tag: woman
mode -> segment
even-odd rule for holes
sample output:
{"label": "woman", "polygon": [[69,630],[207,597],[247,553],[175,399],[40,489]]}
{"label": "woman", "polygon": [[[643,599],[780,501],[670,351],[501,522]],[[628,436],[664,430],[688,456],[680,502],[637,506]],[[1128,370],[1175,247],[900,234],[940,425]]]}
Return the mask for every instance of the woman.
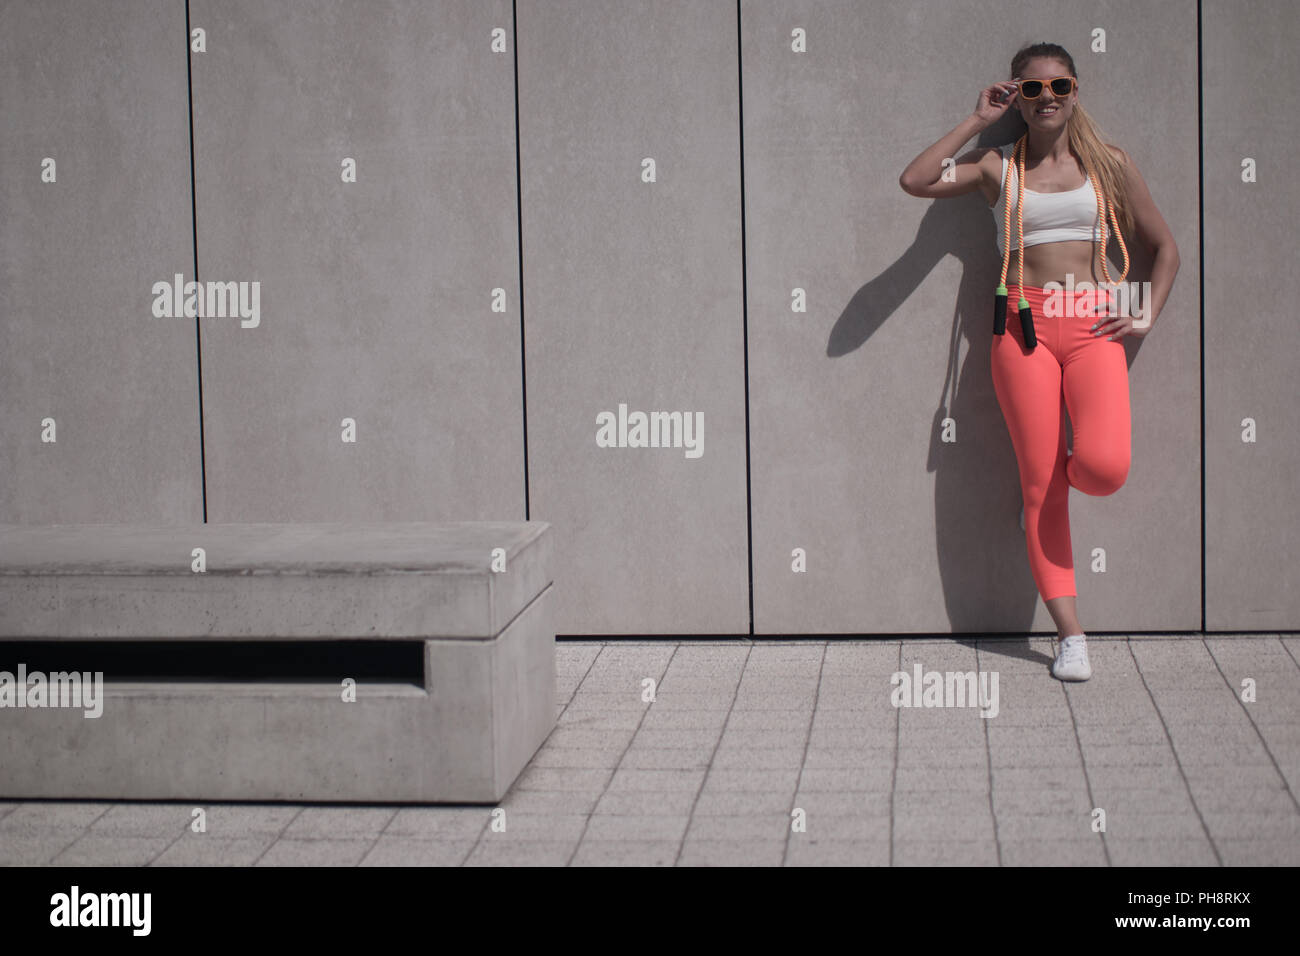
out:
{"label": "woman", "polygon": [[[974,113],[912,161],[899,179],[908,194],[923,197],[952,197],[979,190],[993,209],[1003,256],[1002,281],[997,292],[991,359],[994,387],[1017,457],[1024,504],[1023,521],[1030,567],[1037,587],[1056,624],[1060,642],[1051,673],[1060,680],[1087,680],[1091,675],[1084,633],[1078,621],[1068,507],[1070,485],[1090,495],[1109,495],[1123,485],[1129,471],[1131,423],[1124,336],[1144,337],[1165,305],[1180,263],[1176,244],[1133,161],[1119,148],[1105,143],[1079,102],[1077,71],[1068,52],[1056,44],[1038,43],[1021,49],[1011,61],[1011,79],[982,90]],[[1155,252],[1148,293],[1136,316],[1100,291],[1127,273],[1128,255],[1121,230],[1142,240]],[[1028,129],[1014,145],[971,150],[954,161],[944,161],[972,137],[996,122],[1014,104]],[[1112,275],[1105,253],[1106,238],[1114,232],[1124,257],[1124,272]],[[1073,426],[1074,449],[1066,449],[1065,409]],[[1011,253],[1018,258],[1017,281],[1007,286]],[[1050,295],[1043,286],[1055,282],[1066,288],[1064,294]],[[1078,283],[1091,283],[1098,292],[1073,290]],[[1010,320],[1003,319],[1005,303],[1011,303]]]}

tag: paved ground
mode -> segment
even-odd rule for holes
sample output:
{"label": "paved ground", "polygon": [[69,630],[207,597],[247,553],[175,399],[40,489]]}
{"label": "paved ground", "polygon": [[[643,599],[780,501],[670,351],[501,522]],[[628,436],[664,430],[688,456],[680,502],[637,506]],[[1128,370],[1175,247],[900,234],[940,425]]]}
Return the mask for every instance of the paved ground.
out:
{"label": "paved ground", "polygon": [[[1300,865],[1300,636],[1259,635],[1225,637],[1089,638],[1094,679],[1068,686],[1049,677],[1050,640],[929,640],[837,642],[563,642],[558,645],[557,727],[502,803],[505,831],[493,828],[493,807],[206,805],[207,833],[191,832],[193,804],[38,801],[0,803],[0,864],[127,865],[674,865]],[[917,667],[923,671],[986,673],[990,718],[976,706],[894,707],[891,675]],[[645,679],[654,680],[655,701],[643,701]],[[1255,701],[1241,700],[1246,680],[1254,681]]]}

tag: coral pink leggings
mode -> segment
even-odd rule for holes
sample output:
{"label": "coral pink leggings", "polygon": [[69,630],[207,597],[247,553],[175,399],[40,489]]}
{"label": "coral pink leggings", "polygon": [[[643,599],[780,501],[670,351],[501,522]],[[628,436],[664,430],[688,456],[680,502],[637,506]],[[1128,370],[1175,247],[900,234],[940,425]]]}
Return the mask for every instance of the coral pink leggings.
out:
{"label": "coral pink leggings", "polygon": [[[991,360],[993,383],[1017,456],[1024,506],[1026,544],[1031,572],[1042,600],[1076,594],[1068,509],[1069,486],[1095,496],[1111,495],[1125,483],[1130,465],[1131,443],[1130,397],[1124,341],[1094,335],[1090,329],[1102,314],[1075,315],[1080,293],[1058,295],[1062,305],[1051,318],[1045,312],[1045,293],[1042,287],[1024,286],[1024,295],[1032,308],[1037,347],[1026,349],[1017,307],[1021,288],[1008,284],[1006,335],[992,335]],[[1067,458],[1066,410],[1074,432],[1073,453]],[[1105,311],[1105,290],[1096,295]]]}

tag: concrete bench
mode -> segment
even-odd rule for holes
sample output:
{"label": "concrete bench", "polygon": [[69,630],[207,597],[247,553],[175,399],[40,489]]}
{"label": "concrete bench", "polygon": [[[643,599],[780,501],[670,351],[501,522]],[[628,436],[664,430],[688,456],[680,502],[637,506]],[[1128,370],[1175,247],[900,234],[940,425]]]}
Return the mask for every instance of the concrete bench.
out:
{"label": "concrete bench", "polygon": [[[555,724],[555,672],[549,525],[541,522],[127,525],[0,525],[0,797],[494,803],[503,796]],[[94,697],[95,672],[103,672],[99,701]]]}

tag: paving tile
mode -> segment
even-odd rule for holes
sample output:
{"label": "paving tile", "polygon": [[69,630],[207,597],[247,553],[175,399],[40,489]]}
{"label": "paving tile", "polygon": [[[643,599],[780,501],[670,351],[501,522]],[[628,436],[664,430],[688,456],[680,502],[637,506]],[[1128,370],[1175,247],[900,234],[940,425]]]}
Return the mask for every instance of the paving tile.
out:
{"label": "paving tile", "polygon": [[836,747],[832,748],[810,748],[804,754],[803,764],[804,768],[833,769],[847,769],[865,767],[891,767],[894,762],[894,750],[881,748],[869,749]]}
{"label": "paving tile", "polygon": [[1132,789],[1163,790],[1186,794],[1186,785],[1183,775],[1176,766],[1167,765],[1151,767],[1134,766],[1130,767],[1090,767],[1087,772],[1088,781],[1094,789],[1117,788]]}
{"label": "paving tile", "polygon": [[802,833],[791,832],[791,839],[803,839],[810,836],[839,841],[889,841],[893,827],[887,812],[879,815],[831,814],[815,814],[809,813],[806,819],[806,830]]}
{"label": "paving tile", "polygon": [[398,812],[395,808],[367,806],[311,806],[305,808],[297,815],[283,832],[283,837],[289,839],[308,839],[337,840],[378,836],[394,818]]}
{"label": "paving tile", "polygon": [[539,842],[504,844],[483,840],[476,846],[463,865],[468,866],[565,866],[576,849],[574,842]]}
{"label": "paving tile", "polygon": [[1168,815],[1172,814],[1195,815],[1195,807],[1184,789],[1129,789],[1116,785],[1107,787],[1094,787],[1092,793],[1095,805],[1105,810],[1108,816]]}
{"label": "paving tile", "polygon": [[792,817],[784,813],[764,813],[739,816],[697,816],[692,818],[687,833],[687,841],[711,841],[754,840],[758,841],[780,839],[790,830]]}
{"label": "paving tile", "polygon": [[[1194,776],[1190,776],[1188,781],[1193,799],[1202,812],[1271,812],[1284,813],[1297,811],[1294,796],[1272,772],[1276,782],[1256,783],[1244,783],[1235,779],[1212,779]],[[1234,772],[1241,768],[1232,768]]]}
{"label": "paving tile", "polygon": [[891,729],[896,727],[900,710],[891,710],[887,712],[876,710],[852,709],[837,709],[816,710],[814,727],[835,728],[857,730],[863,733],[872,732],[887,728]]}
{"label": "paving tile", "polygon": [[1077,768],[1083,766],[1083,759],[1077,746],[1064,744],[1029,748],[1013,748],[1002,745],[992,748],[989,759],[994,772],[1005,769],[1028,769],[1044,767]]}
{"label": "paving tile", "polygon": [[1125,744],[1089,743],[1085,741],[1082,750],[1085,764],[1089,769],[1099,766],[1135,767],[1140,766],[1160,766],[1177,767],[1175,754],[1170,744],[1164,740],[1153,744]]}
{"label": "paving tile", "polygon": [[113,808],[112,802],[83,802],[43,801],[22,803],[0,820],[0,831],[11,830],[30,831],[34,829],[55,828],[88,828],[94,821]]}
{"label": "paving tile", "polygon": [[617,746],[603,749],[559,747],[545,747],[535,754],[529,764],[530,768],[595,769],[603,769],[612,770],[619,765],[623,758],[625,746]]}
{"label": "paving tile", "polygon": [[[562,814],[589,814],[603,797],[598,793],[582,793],[569,791],[517,790],[511,790],[499,803],[503,808],[537,813],[552,812]],[[472,808],[483,814],[481,820],[486,821],[491,808]],[[394,832],[391,824],[386,832]]]}
{"label": "paving tile", "polygon": [[867,729],[852,727],[841,727],[822,725],[819,721],[807,734],[807,746],[809,750],[824,749],[846,749],[866,753],[892,753],[896,748],[896,729],[892,726]]}
{"label": "paving tile", "polygon": [[565,791],[599,793],[610,783],[613,771],[601,768],[572,769],[542,768],[527,767],[517,778],[512,786],[512,790],[532,790]]}
{"label": "paving tile", "polygon": [[636,791],[641,792],[674,791],[698,791],[708,771],[704,769],[648,769],[620,768],[613,776],[609,783],[608,792]]}
{"label": "paving tile", "polygon": [[790,812],[796,804],[792,803],[792,793],[785,791],[750,791],[706,790],[699,795],[694,807],[692,815],[696,817],[774,814]]}
{"label": "paving tile", "polygon": [[678,790],[674,791],[606,791],[592,807],[593,815],[624,816],[688,816],[696,800],[696,790]]}
{"label": "paving tile", "polygon": [[152,866],[251,866],[277,838],[271,834],[234,838],[204,834],[186,833],[152,861]]}
{"label": "paving tile", "polygon": [[98,836],[86,833],[52,859],[52,864],[58,866],[143,866],[163,852],[177,836],[150,837],[146,836]]}
{"label": "paving tile", "polygon": [[584,840],[577,850],[570,865],[575,866],[617,866],[634,867],[657,866],[674,866],[680,845],[678,841],[634,840],[600,841]]}
{"label": "paving tile", "polygon": [[954,838],[935,841],[896,840],[894,846],[894,866],[997,866],[997,847],[992,839],[977,841],[962,841]]}
{"label": "paving tile", "polygon": [[1065,837],[1057,839],[1041,839],[1011,840],[1005,839],[999,830],[999,847],[1002,866],[1107,866],[1106,851],[1099,837]]}
{"label": "paving tile", "polygon": [[901,813],[896,807],[893,832],[896,841],[925,842],[948,840],[959,841],[986,841],[992,846],[995,834],[992,813],[986,807],[981,811],[976,809],[963,813],[952,812],[937,814],[915,812]]}
{"label": "paving tile", "polygon": [[[814,703],[813,690],[798,691],[749,690],[743,684],[734,701],[733,711],[771,710],[796,712],[804,715],[806,721],[811,722]],[[826,709],[824,703],[819,701],[817,705],[818,710]]]}
{"label": "paving tile", "polygon": [[47,829],[40,830],[0,830],[0,866],[32,866],[48,864],[64,850],[79,839],[84,831],[80,829]]}
{"label": "paving tile", "polygon": [[689,819],[686,815],[672,816],[659,815],[649,816],[598,815],[590,817],[583,840],[602,841],[628,840],[633,841],[680,841],[686,831]]}
{"label": "paving tile", "polygon": [[1291,810],[1275,813],[1235,810],[1226,812],[1202,810],[1202,817],[1215,842],[1225,839],[1271,839],[1294,842],[1300,841],[1300,813]]}
{"label": "paving tile", "polygon": [[738,731],[771,729],[792,731],[807,730],[810,723],[810,717],[801,711],[758,710],[732,712],[726,724],[728,730],[734,729]]}
{"label": "paving tile", "polygon": [[1030,789],[1015,791],[995,789],[992,794],[993,809],[1000,819],[1005,815],[1086,814],[1090,813],[1092,806],[1084,790],[1046,789]]}
{"label": "paving tile", "polygon": [[[406,837],[421,840],[454,840],[466,839],[475,840],[486,830],[492,819],[492,807],[405,807],[398,810],[382,831],[384,836]],[[531,810],[527,800],[532,792],[524,792],[522,806],[512,806],[506,810],[509,817],[517,810],[527,813]],[[544,811],[533,810],[532,812],[557,812],[563,808],[556,806],[547,806]],[[569,796],[566,792],[555,796]]]}
{"label": "paving tile", "polygon": [[805,839],[794,833],[786,849],[785,866],[888,866],[890,858],[890,843],[888,839],[876,840]]}
{"label": "paving tile", "polygon": [[636,734],[634,740],[634,747],[647,749],[654,748],[674,749],[683,748],[694,749],[705,748],[711,749],[720,741],[720,730],[712,727],[696,728],[660,728],[643,726]]}
{"label": "paving tile", "polygon": [[785,850],[785,838],[776,839],[688,839],[682,846],[678,866],[779,866],[782,862]]}
{"label": "paving tile", "polygon": [[1107,834],[1107,846],[1113,866],[1218,866],[1212,845],[1203,836],[1174,839],[1122,838]]}
{"label": "paving tile", "polygon": [[206,835],[228,838],[239,838],[269,834],[279,834],[306,808],[300,805],[276,804],[245,804],[212,803],[194,805],[203,807],[205,814]]}
{"label": "paving tile", "polygon": [[1293,840],[1216,838],[1216,844],[1222,857],[1225,866],[1300,866],[1300,841]]}
{"label": "paving tile", "polygon": [[597,707],[592,708],[576,706],[576,702],[565,709],[557,718],[556,726],[591,730],[632,731],[641,724],[643,717],[640,711],[610,711]]}
{"label": "paving tile", "polygon": [[720,743],[721,748],[792,750],[803,751],[809,745],[810,732],[809,728],[738,728],[730,724],[726,728]]}
{"label": "paving tile", "polygon": [[833,792],[852,791],[891,791],[893,787],[893,769],[889,767],[874,768],[832,769],[804,768],[801,776],[798,776],[798,785],[802,790],[810,792],[825,791]]}
{"label": "paving tile", "polygon": [[1001,791],[1014,792],[1026,790],[1037,791],[1059,789],[1086,792],[1087,779],[1082,768],[1077,766],[1031,766],[1027,767],[999,768],[994,770],[990,777],[992,790],[995,794]]}
{"label": "paving tile", "polygon": [[1200,820],[1193,812],[1177,813],[1159,813],[1151,812],[1117,813],[1108,811],[1106,819],[1107,836],[1109,840],[1184,838],[1199,841],[1206,839],[1205,832]]}
{"label": "paving tile", "polygon": [[787,811],[793,807],[803,808],[809,816],[841,815],[848,816],[883,817],[888,818],[896,803],[895,795],[884,791],[850,792],[818,792],[800,791],[791,801],[788,797],[784,807],[774,807],[773,812],[783,809]]}
{"label": "paving tile", "polygon": [[712,766],[722,769],[750,769],[759,770],[797,768],[802,765],[804,753],[803,747],[788,747],[772,749],[720,746],[713,757]]}
{"label": "paving tile", "polygon": [[293,839],[281,838],[274,843],[254,865],[260,866],[356,866],[375,841],[371,839]]}
{"label": "paving tile", "polygon": [[894,782],[894,791],[972,791],[987,793],[989,789],[989,775],[985,766],[981,764],[973,767],[937,768],[900,766],[895,773]]}
{"label": "paving tile", "polygon": [[[1088,840],[1092,837],[1091,816],[1085,812],[1069,813],[1042,813],[1036,814],[998,813],[996,833],[999,843],[1018,842],[1036,842],[1047,844],[1056,841]],[[1099,838],[1095,841],[1100,844]]]}
{"label": "paving tile", "polygon": [[[179,836],[189,831],[196,818],[192,815],[196,804],[158,803],[116,804],[90,824],[89,833],[98,836]],[[205,826],[207,814],[205,810],[203,816]]]}
{"label": "paving tile", "polygon": [[986,773],[990,756],[987,748],[982,742],[974,745],[951,746],[931,745],[923,747],[912,744],[904,743],[899,747],[896,761],[899,768],[914,768],[931,769],[962,768]]}
{"label": "paving tile", "polygon": [[711,749],[707,747],[699,748],[633,748],[626,753],[618,764],[619,769],[663,769],[706,770],[710,765]]}
{"label": "paving tile", "polygon": [[625,747],[632,740],[634,735],[630,729],[611,730],[587,729],[566,725],[555,727],[542,745],[544,749],[549,747],[598,748],[610,746]]}
{"label": "paving tile", "polygon": [[689,711],[710,710],[724,714],[733,709],[732,694],[715,694],[700,692],[691,692],[673,693],[666,691],[660,691],[650,708],[651,711],[660,709]]}
{"label": "paving tile", "polygon": [[802,769],[802,778],[800,768],[793,767],[781,769],[762,770],[710,769],[704,782],[703,792],[720,791],[783,792],[793,794],[801,779],[806,780],[813,771]]}
{"label": "paving tile", "polygon": [[699,729],[712,730],[719,734],[724,726],[728,726],[738,716],[733,714],[730,721],[726,711],[715,709],[710,710],[664,709],[654,708],[647,713],[640,725],[639,734],[648,730],[687,729]]}
{"label": "paving tile", "polygon": [[[587,815],[558,815],[508,811],[503,815],[499,815],[480,833],[479,842],[491,841],[496,843],[563,842],[575,843],[581,836],[589,819]],[[493,829],[493,826],[503,826],[505,829]]]}

